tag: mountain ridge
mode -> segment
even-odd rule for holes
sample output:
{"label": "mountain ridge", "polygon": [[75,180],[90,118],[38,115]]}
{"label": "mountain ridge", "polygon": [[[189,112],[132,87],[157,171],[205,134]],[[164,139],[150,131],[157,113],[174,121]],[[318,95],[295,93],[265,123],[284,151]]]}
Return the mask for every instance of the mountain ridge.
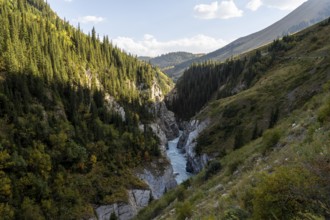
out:
{"label": "mountain ridge", "polygon": [[294,33],[318,22],[330,16],[330,2],[326,0],[309,0],[301,5],[287,16],[262,30],[254,33],[250,35],[240,38],[218,50],[214,51],[203,56],[199,58],[188,61],[180,64],[171,69],[164,72],[176,80],[181,76],[185,69],[193,63],[198,63],[203,62],[208,60],[223,61],[234,56],[248,51],[269,43],[276,39],[286,35]]}
{"label": "mountain ridge", "polygon": [[155,57],[138,57],[139,59],[150,63],[155,66],[159,67],[162,71],[170,69],[179,64],[193,59],[199,57],[203,55],[204,54],[196,54],[185,52],[170,52],[172,53],[163,54],[159,56]]}
{"label": "mountain ridge", "polygon": [[[329,155],[330,151],[330,44],[328,34],[330,30],[330,18],[293,35],[287,36],[282,39],[225,62],[208,62],[191,66],[175,87],[188,86],[181,88],[176,88],[175,92],[169,95],[168,104],[179,116],[183,113],[193,115],[188,122],[180,123],[184,130],[179,142],[179,147],[185,152],[188,159],[187,168],[198,174],[140,212],[136,219],[267,219],[328,219],[330,215],[330,189],[328,184],[330,167]],[[190,104],[198,106],[190,113],[184,108],[181,113],[177,112],[180,108],[172,108],[170,103],[181,99],[181,107]]]}

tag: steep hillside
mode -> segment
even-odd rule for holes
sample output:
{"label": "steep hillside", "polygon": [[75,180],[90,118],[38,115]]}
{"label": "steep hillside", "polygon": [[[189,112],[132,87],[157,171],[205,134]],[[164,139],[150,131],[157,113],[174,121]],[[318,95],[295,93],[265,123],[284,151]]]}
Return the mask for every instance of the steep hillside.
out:
{"label": "steep hillside", "polygon": [[294,33],[323,20],[330,16],[330,2],[327,0],[309,0],[285,17],[279,21],[261,31],[255,33],[239,39],[231,43],[220,49],[205,55],[205,56],[182,63],[176,66],[172,69],[166,72],[168,75],[175,79],[177,79],[181,76],[185,69],[189,67],[193,63],[199,63],[210,60],[219,61],[223,61],[231,57],[251,50],[257,48],[285,35]]}
{"label": "steep hillside", "polygon": [[59,18],[43,0],[0,0],[0,22],[2,28],[0,34],[0,219],[88,219],[95,218],[95,208],[101,205],[115,204],[117,208],[112,211],[127,216],[132,213],[127,205],[133,193],[137,199],[142,193],[146,202],[135,201],[139,209],[146,205],[152,197],[148,185],[134,174],[134,169],[158,159],[165,170],[167,162],[163,157],[159,145],[161,140],[148,124],[156,122],[155,113],[157,105],[173,85],[172,81],[157,69],[126,54],[112,45],[106,36],[101,42],[94,28],[89,37]]}
{"label": "steep hillside", "polygon": [[203,55],[201,54],[195,54],[184,52],[171,52],[173,53],[164,54],[160,56],[154,58],[148,57],[139,57],[139,59],[149,62],[153,65],[158,67],[162,69],[161,70],[166,72],[175,66],[182,63],[193,59],[199,57]]}
{"label": "steep hillside", "polygon": [[[270,45],[251,52],[226,63],[207,63],[192,67],[185,73],[190,75],[191,88],[177,89],[171,96],[170,102],[176,99],[183,101],[190,98],[185,93],[193,92],[207,94],[202,96],[205,107],[200,111],[200,104],[196,110],[200,112],[188,123],[181,123],[186,128],[180,142],[188,158],[188,169],[196,173],[205,167],[197,176],[187,181],[141,212],[137,219],[214,219],[328,219],[330,215],[330,191],[329,186],[330,170],[330,42],[328,35],[330,28],[330,19],[292,36],[286,37],[280,41],[275,41]],[[219,83],[208,94],[200,84],[208,84],[215,79]],[[250,68],[257,70],[246,78]]]}

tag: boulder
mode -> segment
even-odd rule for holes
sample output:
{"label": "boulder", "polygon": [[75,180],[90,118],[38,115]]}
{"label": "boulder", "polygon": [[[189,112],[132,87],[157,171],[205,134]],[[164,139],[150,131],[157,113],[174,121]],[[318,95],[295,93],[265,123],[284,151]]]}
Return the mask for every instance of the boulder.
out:
{"label": "boulder", "polygon": [[113,213],[117,216],[119,220],[129,220],[133,218],[137,215],[138,211],[147,206],[149,202],[151,199],[151,190],[146,190],[135,189],[128,191],[128,196],[129,200],[128,203],[117,203],[110,205],[106,205],[100,206],[95,210],[97,217],[98,220],[109,220],[112,213]]}

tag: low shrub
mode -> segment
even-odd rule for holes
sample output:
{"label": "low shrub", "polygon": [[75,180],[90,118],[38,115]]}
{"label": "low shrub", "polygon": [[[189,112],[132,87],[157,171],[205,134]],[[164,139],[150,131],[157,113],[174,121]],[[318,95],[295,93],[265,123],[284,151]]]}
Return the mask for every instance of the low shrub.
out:
{"label": "low shrub", "polygon": [[214,175],[221,171],[222,167],[221,163],[219,161],[213,160],[215,161],[211,161],[209,165],[207,167],[205,172],[204,179],[207,180],[213,176]]}
{"label": "low shrub", "polygon": [[186,189],[188,189],[191,185],[191,181],[192,180],[189,179],[185,180],[182,184],[182,186]]}
{"label": "low shrub", "polygon": [[181,202],[185,200],[186,196],[185,190],[183,186],[179,186],[179,188],[177,190],[177,197],[178,201],[182,201]]}
{"label": "low shrub", "polygon": [[235,160],[231,161],[227,164],[229,175],[233,174],[237,169],[242,162],[241,160]]}
{"label": "low shrub", "polygon": [[254,198],[252,199],[253,209],[252,211],[253,215],[253,219],[301,219],[298,217],[305,213],[313,214],[318,216],[324,214],[325,212],[320,204],[328,204],[328,198],[322,196],[326,191],[326,189],[318,184],[319,178],[313,173],[303,167],[281,167],[271,174],[268,174],[262,177],[260,182],[256,186],[254,192]]}
{"label": "low shrub", "polygon": [[229,209],[224,212],[224,218],[223,216],[222,220],[243,220],[248,219],[249,216],[247,212],[244,210],[238,207],[234,207]]}
{"label": "low shrub", "polygon": [[330,99],[328,99],[326,103],[323,105],[321,107],[318,112],[317,117],[318,117],[318,121],[322,123],[330,119]]}
{"label": "low shrub", "polygon": [[177,219],[180,220],[185,220],[187,218],[191,217],[193,213],[192,212],[192,207],[190,203],[189,202],[185,202],[183,203],[178,203],[176,209]]}
{"label": "low shrub", "polygon": [[280,140],[281,136],[281,131],[278,129],[273,129],[269,130],[264,133],[262,141],[263,141],[263,145],[265,149],[265,150],[270,149],[276,146]]}

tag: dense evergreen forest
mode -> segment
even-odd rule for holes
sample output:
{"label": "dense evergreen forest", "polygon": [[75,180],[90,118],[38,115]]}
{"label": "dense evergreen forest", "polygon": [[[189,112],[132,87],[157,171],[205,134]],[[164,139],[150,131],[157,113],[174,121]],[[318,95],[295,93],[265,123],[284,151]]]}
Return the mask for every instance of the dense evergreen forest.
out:
{"label": "dense evergreen forest", "polygon": [[254,85],[267,69],[271,67],[277,56],[293,47],[300,40],[290,36],[286,36],[281,40],[275,40],[268,49],[269,56],[263,56],[260,50],[256,50],[253,55],[247,57],[245,56],[230,59],[224,62],[209,61],[199,64],[194,64],[188,69],[184,73],[175,86],[176,94],[168,100],[167,105],[182,119],[189,119],[198,113],[210,99],[219,99],[231,96]]}
{"label": "dense evergreen forest", "polygon": [[[0,32],[0,213],[1,219],[87,219],[94,215],[93,204],[108,204],[127,200],[126,189],[147,187],[132,174],[130,168],[149,161],[154,157],[159,157],[158,139],[149,129],[139,130],[139,123],[147,123],[154,119],[148,107],[152,102],[151,87],[159,86],[165,95],[171,87],[171,81],[158,70],[113,46],[107,37],[100,39],[94,28],[88,36],[78,28],[74,28],[66,21],[61,20],[50,8],[44,0],[0,0],[0,21],[2,28]],[[124,116],[111,106],[122,105],[125,112]]]}
{"label": "dense evergreen forest", "polygon": [[184,52],[172,52],[170,53],[161,55],[157,57],[152,58],[150,57],[139,57],[139,59],[144,60],[149,62],[153,65],[157,66],[163,70],[165,70],[173,67],[174,66],[192,59],[193,59],[203,55],[201,54],[195,54]]}

